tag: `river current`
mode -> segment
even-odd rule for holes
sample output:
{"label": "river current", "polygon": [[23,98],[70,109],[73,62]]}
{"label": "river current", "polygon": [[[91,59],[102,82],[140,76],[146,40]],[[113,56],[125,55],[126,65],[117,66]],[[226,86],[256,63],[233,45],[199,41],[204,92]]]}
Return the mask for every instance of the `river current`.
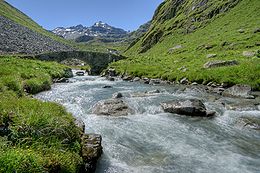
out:
{"label": "river current", "polygon": [[[217,100],[224,99],[233,102],[239,102],[239,100],[228,98],[220,98],[212,94],[208,94],[199,89],[187,89],[183,86],[155,86],[143,84],[137,82],[109,81],[104,78],[88,76],[70,78],[71,83],[54,84],[52,90],[38,94],[35,97],[42,100],[56,102],[61,104],[76,117],[82,119],[86,125],[86,133],[96,133],[102,135],[103,154],[98,163],[96,172],[101,173],[211,173],[260,173],[260,131],[251,129],[246,127],[240,122],[240,118],[247,117],[256,117],[260,118],[260,111],[252,109],[240,111],[228,110]],[[160,106],[160,102],[174,100],[180,98],[197,98],[202,100],[208,109],[218,112],[214,118],[197,118],[175,114],[165,113]],[[123,100],[136,112],[132,115],[116,117],[99,116],[91,113],[93,107],[98,101],[111,98],[115,92],[120,92],[124,95]],[[147,95],[137,94],[158,89],[160,93]],[[102,88],[106,85],[112,86],[112,88]]]}

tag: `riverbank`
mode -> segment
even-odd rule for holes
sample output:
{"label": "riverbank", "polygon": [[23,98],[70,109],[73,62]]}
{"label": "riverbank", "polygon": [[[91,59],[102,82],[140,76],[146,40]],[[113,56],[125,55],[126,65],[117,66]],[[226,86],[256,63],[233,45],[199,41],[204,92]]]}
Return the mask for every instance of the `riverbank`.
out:
{"label": "riverbank", "polygon": [[[84,131],[84,123],[80,127],[75,124],[75,118],[63,107],[57,103],[45,102],[32,98],[30,94],[35,94],[50,89],[52,84],[56,79],[72,77],[72,71],[66,66],[51,62],[44,62],[35,60],[21,59],[18,57],[5,56],[0,58],[0,148],[0,172],[24,172],[28,173],[43,172],[84,172],[85,166],[87,159],[83,157],[82,149],[87,149],[84,146],[89,138],[89,135],[83,135]],[[102,151],[101,144],[99,149]],[[91,156],[92,158],[98,156]]]}

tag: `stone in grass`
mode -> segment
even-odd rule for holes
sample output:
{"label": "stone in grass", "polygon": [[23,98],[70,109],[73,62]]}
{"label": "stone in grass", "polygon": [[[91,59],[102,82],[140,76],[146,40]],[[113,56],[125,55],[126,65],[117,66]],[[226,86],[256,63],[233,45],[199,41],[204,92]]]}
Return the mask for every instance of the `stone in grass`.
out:
{"label": "stone in grass", "polygon": [[254,33],[259,33],[260,32],[260,28],[256,28],[254,31]]}
{"label": "stone in grass", "polygon": [[238,32],[240,33],[244,33],[246,31],[243,29],[239,29]]}
{"label": "stone in grass", "polygon": [[169,49],[168,52],[171,53],[172,53],[177,50],[183,48],[183,46],[181,45],[178,45],[174,46],[174,47]]}
{"label": "stone in grass", "polygon": [[252,57],[256,55],[256,52],[252,51],[243,51],[243,56],[248,57]]}
{"label": "stone in grass", "polygon": [[237,62],[239,61],[233,60],[225,61],[221,60],[218,60],[214,61],[210,61],[205,64],[204,63],[204,68],[213,68],[225,66],[232,66],[240,64]]}
{"label": "stone in grass", "polygon": [[195,99],[189,99],[187,100],[177,100],[161,103],[161,105],[163,109],[165,112],[174,113],[182,115],[195,116],[205,117],[214,116],[216,112],[212,111],[207,111],[205,105],[203,104],[201,100]]}
{"label": "stone in grass", "polygon": [[205,57],[209,58],[213,58],[217,57],[217,54],[209,54]]}

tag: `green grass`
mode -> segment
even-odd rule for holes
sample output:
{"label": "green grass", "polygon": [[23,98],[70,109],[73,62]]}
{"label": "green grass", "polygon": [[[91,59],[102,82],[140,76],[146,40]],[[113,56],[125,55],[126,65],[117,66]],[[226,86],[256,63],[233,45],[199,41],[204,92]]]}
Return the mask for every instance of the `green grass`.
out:
{"label": "green grass", "polygon": [[[128,73],[129,75],[140,76],[144,76],[152,78],[160,78],[173,81],[186,77],[191,81],[196,81],[202,83],[206,83],[210,81],[218,83],[226,82],[232,84],[237,84],[239,83],[251,85],[254,89],[260,89],[260,59],[256,56],[248,58],[242,55],[243,51],[259,51],[260,33],[254,33],[255,29],[260,27],[259,13],[260,1],[256,0],[242,0],[238,5],[225,14],[218,15],[213,18],[204,26],[191,33],[186,34],[181,33],[179,29],[175,29],[171,30],[171,34],[163,36],[160,42],[156,44],[149,50],[143,54],[137,53],[141,50],[142,39],[138,42],[129,50],[124,54],[129,57],[129,59],[116,62],[111,64],[111,67],[116,68],[119,73]],[[240,65],[234,66],[223,67],[208,69],[204,69],[203,66],[206,62],[215,60],[237,60]],[[169,19],[164,23],[157,26],[162,29],[166,28],[173,19]],[[177,50],[170,54],[168,50],[177,45],[182,45],[183,48]],[[211,59],[207,58],[207,54],[217,54],[217,57]],[[177,69],[184,66],[188,69],[185,73]],[[203,47],[206,45],[211,45],[214,47],[208,50]],[[243,29],[245,33],[239,33],[238,29]]]}
{"label": "green grass", "polygon": [[66,72],[69,68],[54,62],[44,62],[35,60],[23,59],[16,57],[11,57],[5,56],[0,58],[0,91],[11,90],[17,92],[17,94],[21,95],[25,89],[28,93],[33,94],[49,89],[51,85],[53,78],[60,78],[67,75]]}
{"label": "green grass", "polygon": [[43,102],[26,96],[25,89],[33,94],[50,88],[51,81],[54,78],[66,76],[66,71],[67,67],[53,62],[45,62],[34,60],[22,59],[14,57],[1,57],[0,62],[0,125],[5,126],[9,125],[9,131],[4,134],[0,134],[0,172],[24,172],[28,173],[41,172],[78,172],[83,162],[80,156],[80,137],[81,133],[79,128],[75,126],[73,116],[65,111],[63,107],[57,104],[48,102]]}
{"label": "green grass", "polygon": [[40,101],[26,97],[19,97],[13,92],[10,91],[6,92],[0,92],[0,115],[1,121],[6,123],[8,116],[8,120],[11,125],[10,128],[11,132],[8,136],[8,138],[4,137],[0,137],[0,172],[12,172],[15,170],[18,172],[40,172],[49,171],[53,169],[58,169],[64,172],[76,172],[82,163],[82,160],[80,156],[80,132],[74,123],[72,116],[66,112],[64,108],[54,103],[49,103]]}

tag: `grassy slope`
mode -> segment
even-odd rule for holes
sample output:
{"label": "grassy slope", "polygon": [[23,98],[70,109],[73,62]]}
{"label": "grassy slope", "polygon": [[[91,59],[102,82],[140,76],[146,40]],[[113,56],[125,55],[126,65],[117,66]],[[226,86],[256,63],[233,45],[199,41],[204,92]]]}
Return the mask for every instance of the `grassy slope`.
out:
{"label": "grassy slope", "polygon": [[[239,4],[224,15],[219,15],[213,18],[209,24],[192,33],[186,34],[181,33],[180,30],[173,30],[171,35],[165,36],[162,41],[143,54],[138,54],[141,46],[141,41],[125,53],[131,58],[114,63],[111,66],[115,67],[120,73],[126,72],[136,76],[145,76],[153,78],[161,78],[169,80],[178,80],[186,76],[191,81],[205,82],[214,81],[218,83],[224,82],[233,83],[244,83],[252,85],[256,89],[260,89],[260,59],[256,57],[248,58],[242,56],[242,52],[246,50],[251,50],[255,51],[260,49],[256,44],[256,43],[260,41],[260,33],[252,33],[256,28],[260,27],[259,12],[260,4],[260,0],[243,0]],[[204,69],[203,66],[207,61],[214,60],[234,60],[234,59],[239,61],[240,65],[229,67],[223,67],[211,69]],[[170,49],[176,45],[181,45],[184,47],[171,54],[167,52]],[[206,58],[206,55],[211,53],[217,54],[217,57],[213,59]],[[177,69],[185,65],[189,71],[183,72]],[[163,28],[168,28],[169,23],[172,19],[170,21],[166,22],[162,25],[157,25]],[[209,50],[204,49],[202,45],[213,45],[213,48]],[[245,33],[238,33],[239,28],[245,30]],[[223,42],[227,42],[227,44],[223,46]]]}
{"label": "grassy slope", "polygon": [[63,172],[77,172],[82,162],[80,155],[80,131],[74,123],[72,115],[67,113],[63,107],[54,103],[44,102],[25,96],[24,88],[34,88],[30,90],[33,93],[48,89],[52,78],[64,76],[66,67],[56,63],[44,62],[33,60],[28,60],[11,57],[1,57],[0,62],[0,126],[10,124],[9,129],[11,130],[8,136],[0,136],[0,172],[27,172],[31,173],[38,172],[56,172],[60,170]]}

